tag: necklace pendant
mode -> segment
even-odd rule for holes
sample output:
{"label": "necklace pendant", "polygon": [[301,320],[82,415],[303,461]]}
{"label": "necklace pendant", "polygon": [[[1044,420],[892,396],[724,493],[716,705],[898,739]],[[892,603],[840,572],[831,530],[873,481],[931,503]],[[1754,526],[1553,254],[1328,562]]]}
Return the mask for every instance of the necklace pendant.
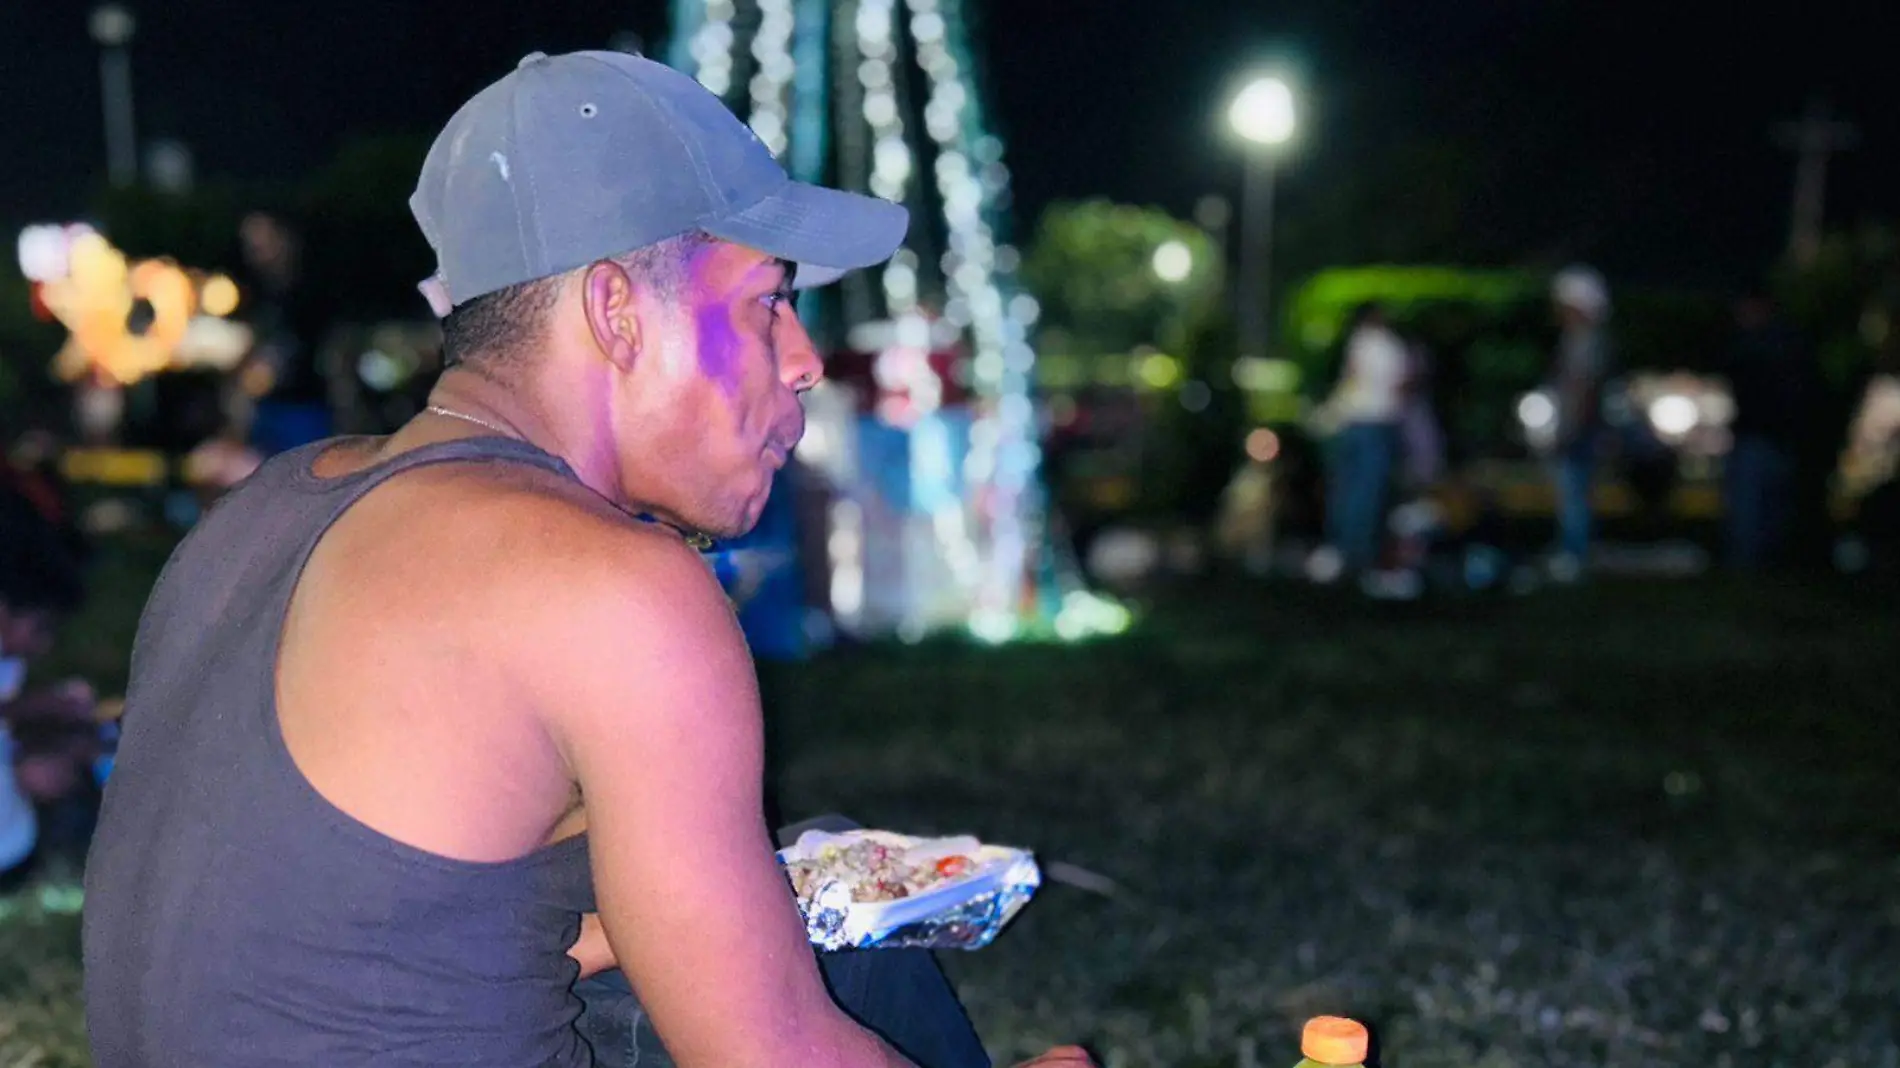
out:
{"label": "necklace pendant", "polygon": [[696,531],[692,531],[650,513],[643,512],[639,513],[631,513],[637,521],[663,526],[679,534],[687,545],[697,551],[704,551],[714,546],[714,539],[709,535]]}

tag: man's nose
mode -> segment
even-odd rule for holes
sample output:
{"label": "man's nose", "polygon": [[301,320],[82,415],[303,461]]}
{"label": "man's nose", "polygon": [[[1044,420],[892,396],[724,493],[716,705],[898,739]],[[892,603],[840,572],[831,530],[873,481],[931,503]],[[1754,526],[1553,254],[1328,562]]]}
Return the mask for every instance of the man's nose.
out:
{"label": "man's nose", "polygon": [[789,388],[802,393],[814,387],[824,376],[823,361],[806,329],[795,314],[787,314],[780,317],[777,345],[781,379]]}

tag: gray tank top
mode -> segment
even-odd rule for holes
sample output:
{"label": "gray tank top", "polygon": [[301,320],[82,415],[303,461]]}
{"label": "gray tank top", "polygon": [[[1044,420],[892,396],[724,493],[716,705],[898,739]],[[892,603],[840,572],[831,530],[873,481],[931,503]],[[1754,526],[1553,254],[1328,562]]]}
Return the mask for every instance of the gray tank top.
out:
{"label": "gray tank top", "polygon": [[377,1066],[531,1068],[587,1066],[591,1056],[572,1025],[582,1006],[570,991],[577,968],[564,954],[594,901],[585,842],[578,837],[501,864],[457,861],[407,846],[372,830],[331,805],[304,779],[285,746],[275,709],[274,678],[280,632],[299,575],[322,534],[355,502],[386,479],[425,464],[523,462],[573,477],[563,462],[527,444],[497,437],[432,444],[342,478],[319,479],[310,467],[329,442],[276,456],[217,504],[175,551],[147,605],[133,652],[122,739],[85,875],[84,993],[96,1068],[233,1068]]}

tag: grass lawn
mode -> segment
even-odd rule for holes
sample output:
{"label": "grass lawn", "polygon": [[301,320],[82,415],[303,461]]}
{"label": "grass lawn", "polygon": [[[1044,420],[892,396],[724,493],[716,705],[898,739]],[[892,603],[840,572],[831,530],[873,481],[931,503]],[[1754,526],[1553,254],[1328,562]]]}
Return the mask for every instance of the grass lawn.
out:
{"label": "grass lawn", "polygon": [[[1135,636],[1100,646],[978,649],[952,643],[859,650],[765,673],[785,813],[845,812],[868,824],[913,831],[973,831],[1115,879],[1113,897],[1052,885],[994,947],[947,962],[999,1061],[1071,1039],[1091,1041],[1112,1067],[1293,1065],[1300,1020],[1318,1011],[1356,1015],[1374,1025],[1383,1064],[1403,1068],[1533,1065],[1900,1065],[1900,822],[1892,773],[1900,761],[1900,622],[1885,592],[1836,584],[1750,588],[1709,581],[1549,592],[1532,598],[1392,608],[1329,593],[1228,583],[1172,591],[1153,604]],[[82,1065],[74,916],[21,899],[0,920],[0,1067]],[[114,550],[102,564],[109,588],[72,632],[71,665],[115,686],[151,551]]]}

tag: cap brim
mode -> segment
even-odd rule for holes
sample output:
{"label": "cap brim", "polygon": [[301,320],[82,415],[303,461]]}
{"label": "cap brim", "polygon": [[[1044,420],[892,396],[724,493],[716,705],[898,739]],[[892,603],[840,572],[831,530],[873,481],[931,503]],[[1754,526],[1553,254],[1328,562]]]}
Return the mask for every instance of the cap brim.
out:
{"label": "cap brim", "polygon": [[884,263],[900,248],[908,231],[909,213],[903,206],[873,197],[796,182],[789,182],[741,212],[705,224],[703,229],[714,236],[796,263],[795,288],[805,289],[828,284],[851,271]]}

